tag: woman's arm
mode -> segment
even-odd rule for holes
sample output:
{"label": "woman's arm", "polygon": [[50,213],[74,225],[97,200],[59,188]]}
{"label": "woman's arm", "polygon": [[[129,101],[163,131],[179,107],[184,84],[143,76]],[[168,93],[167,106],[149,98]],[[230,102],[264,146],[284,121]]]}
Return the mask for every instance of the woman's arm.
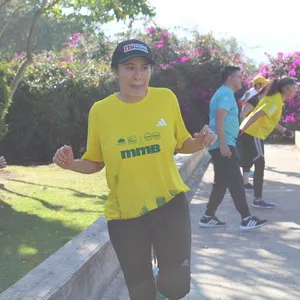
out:
{"label": "woman's arm", "polygon": [[216,134],[212,132],[210,128],[206,125],[205,125],[199,133],[194,133],[194,138],[190,138],[186,140],[185,141],[180,149],[176,149],[176,152],[181,153],[188,154],[197,152],[212,145],[216,142],[217,138]]}
{"label": "woman's arm", "polygon": [[247,121],[246,123],[241,125],[240,130],[244,131],[260,118],[264,116],[266,113],[261,109],[260,109],[254,113]]}
{"label": "woman's arm", "polygon": [[72,149],[70,146],[63,146],[56,151],[56,153],[53,158],[53,162],[57,164],[59,166],[64,169],[71,170],[79,173],[88,174],[92,174],[101,171],[104,167],[105,166],[103,162],[96,162],[84,159],[85,160],[77,159],[75,161]]}

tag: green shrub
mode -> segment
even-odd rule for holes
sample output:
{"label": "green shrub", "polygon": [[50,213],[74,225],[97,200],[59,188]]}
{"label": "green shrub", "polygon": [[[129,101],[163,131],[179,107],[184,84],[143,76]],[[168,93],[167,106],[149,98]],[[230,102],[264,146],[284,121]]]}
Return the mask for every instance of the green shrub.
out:
{"label": "green shrub", "polygon": [[[83,37],[80,33],[74,34],[63,50],[46,52],[34,57],[34,63],[29,66],[23,79],[14,96],[14,100],[8,116],[9,132],[2,144],[5,154],[12,162],[21,163],[38,163],[51,161],[56,148],[64,144],[71,144],[77,157],[83,151],[86,143],[87,118],[90,107],[95,102],[118,90],[117,83],[110,70],[110,58],[116,43],[110,42],[103,36],[101,40],[91,37]],[[135,33],[134,36],[148,43],[152,48],[156,63],[151,85],[167,87],[174,91],[178,98],[185,122],[190,132],[195,132],[208,122],[208,111],[209,101],[213,93],[220,85],[219,74],[222,67],[229,64],[239,65],[243,67],[247,66],[242,57],[241,51],[231,42],[218,41],[211,35],[200,35],[196,33],[188,40],[179,39],[175,34],[158,27],[146,28],[146,33]],[[12,78],[24,56],[20,55],[15,57],[10,64],[8,73]]]}
{"label": "green shrub", "polygon": [[6,80],[6,71],[7,65],[1,62],[0,67],[0,141],[4,138],[7,133],[6,114],[7,116],[8,109],[11,103],[11,99],[9,89],[9,87]]}

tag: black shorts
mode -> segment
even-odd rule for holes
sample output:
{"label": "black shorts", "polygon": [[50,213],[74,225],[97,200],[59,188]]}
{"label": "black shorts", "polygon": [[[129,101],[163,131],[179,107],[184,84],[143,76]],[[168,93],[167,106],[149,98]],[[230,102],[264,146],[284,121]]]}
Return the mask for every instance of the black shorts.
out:
{"label": "black shorts", "polygon": [[244,134],[239,137],[240,141],[239,141],[241,149],[241,166],[246,168],[250,168],[257,159],[261,157],[264,157],[264,142],[263,140],[244,133]]}

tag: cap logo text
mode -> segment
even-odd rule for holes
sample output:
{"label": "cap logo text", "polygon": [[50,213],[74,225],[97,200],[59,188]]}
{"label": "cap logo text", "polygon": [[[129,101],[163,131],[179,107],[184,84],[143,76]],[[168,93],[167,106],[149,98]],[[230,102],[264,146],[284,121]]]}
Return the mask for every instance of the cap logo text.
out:
{"label": "cap logo text", "polygon": [[129,44],[124,46],[124,54],[125,52],[134,51],[142,51],[146,53],[148,53],[148,50],[146,46],[141,44],[135,43],[131,44]]}

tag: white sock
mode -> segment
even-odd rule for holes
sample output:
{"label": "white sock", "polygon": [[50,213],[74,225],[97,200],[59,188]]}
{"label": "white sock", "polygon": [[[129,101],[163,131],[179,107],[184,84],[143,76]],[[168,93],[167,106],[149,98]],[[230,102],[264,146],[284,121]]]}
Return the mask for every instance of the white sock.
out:
{"label": "white sock", "polygon": [[250,216],[249,216],[245,218],[242,218],[243,221],[246,221],[250,219],[252,217]]}
{"label": "white sock", "polygon": [[205,218],[213,218],[210,216],[204,215]]}

